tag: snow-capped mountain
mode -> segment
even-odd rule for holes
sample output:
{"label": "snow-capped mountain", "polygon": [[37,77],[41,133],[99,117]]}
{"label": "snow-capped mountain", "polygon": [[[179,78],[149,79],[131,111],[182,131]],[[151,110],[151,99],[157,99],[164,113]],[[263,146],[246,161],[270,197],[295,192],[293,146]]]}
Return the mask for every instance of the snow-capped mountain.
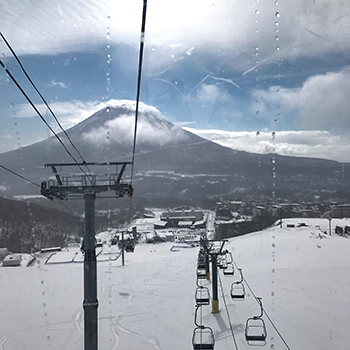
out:
{"label": "snow-capped mountain", "polygon": [[[348,166],[334,161],[280,156],[276,155],[260,155],[229,149],[195,135],[165,120],[156,108],[140,104],[137,127],[135,163],[135,195],[150,200],[155,198],[162,199],[197,200],[245,194],[271,196],[272,192],[285,198],[302,196],[311,199],[325,190],[335,194],[340,190],[346,193],[348,180]],[[111,105],[96,112],[82,122],[67,130],[68,135],[79,150],[85,161],[90,162],[119,161],[131,161],[135,118],[135,104],[130,101],[115,101]],[[23,148],[0,155],[1,164],[36,182],[40,182],[53,174],[43,168],[45,163],[72,163],[72,160],[55,137],[51,137],[45,140]],[[36,188],[0,168],[1,181],[0,185],[3,192],[20,194],[38,192]],[[76,160],[81,160],[64,135],[59,135]]]}

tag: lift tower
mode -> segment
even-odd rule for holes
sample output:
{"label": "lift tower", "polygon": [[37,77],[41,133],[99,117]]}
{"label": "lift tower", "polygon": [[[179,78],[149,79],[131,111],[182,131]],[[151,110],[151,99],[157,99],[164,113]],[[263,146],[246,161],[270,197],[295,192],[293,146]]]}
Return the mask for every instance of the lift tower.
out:
{"label": "lift tower", "polygon": [[[212,313],[214,314],[220,312],[219,308],[218,291],[218,284],[217,261],[217,256],[224,254],[223,249],[224,245],[228,240],[210,240],[204,239],[200,241],[205,252],[206,258],[209,265],[209,257],[210,257],[212,268]],[[208,275],[209,267],[210,266],[206,267],[207,273],[207,277]],[[214,246],[216,242],[218,245]]]}
{"label": "lift tower", "polygon": [[[84,314],[84,350],[98,350],[98,337],[97,310],[98,306],[97,291],[97,271],[95,241],[95,203],[96,195],[103,192],[114,191],[117,198],[123,197],[125,195],[131,197],[133,193],[132,185],[121,182],[126,166],[132,162],[108,162],[104,163],[67,163],[45,164],[45,168],[50,166],[55,176],[55,180],[51,179],[48,182],[44,181],[41,185],[41,194],[51,200],[55,197],[62,200],[67,200],[71,197],[80,198],[84,198],[85,204],[85,218],[84,253],[84,298],[83,302]],[[86,173],[66,175],[60,175],[57,170],[57,167],[78,167],[82,170],[83,167],[90,167],[101,166],[108,167],[115,166],[115,172],[96,175],[90,172]]]}

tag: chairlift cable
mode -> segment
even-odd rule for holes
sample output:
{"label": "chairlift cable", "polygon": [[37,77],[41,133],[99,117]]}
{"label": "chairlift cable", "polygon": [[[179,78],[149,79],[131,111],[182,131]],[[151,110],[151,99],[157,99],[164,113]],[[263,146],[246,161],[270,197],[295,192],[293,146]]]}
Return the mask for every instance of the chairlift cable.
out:
{"label": "chairlift cable", "polygon": [[37,92],[43,102],[50,112],[56,122],[66,137],[83,162],[83,163],[87,163],[86,162],[79,151],[76,147],[67,133],[60,123],[53,111],[43,96],[35,85],[22,64],[14,50],[1,32],[0,31],[0,35],[3,40],[15,59],[18,63],[24,74],[27,78],[36,92]]}
{"label": "chairlift cable", "polygon": [[17,176],[30,183],[40,188],[42,187],[38,184],[17,173],[14,171],[0,164],[0,167],[16,176]]}
{"label": "chairlift cable", "polygon": [[[269,316],[265,308],[263,307],[262,306],[258,299],[259,299],[255,294],[250,286],[247,281],[245,277],[243,277],[243,280],[247,286],[254,298],[259,305],[269,321],[276,332],[288,350],[291,350],[289,346],[281,334],[272,320]],[[237,269],[238,269],[238,267],[234,260],[233,261],[233,262]]]}
{"label": "chairlift cable", "polygon": [[139,57],[138,69],[137,92],[136,98],[135,115],[134,136],[133,140],[132,159],[131,180],[131,184],[132,184],[134,169],[134,164],[136,148],[137,125],[138,123],[138,114],[140,94],[141,84],[142,71],[143,57],[144,46],[145,36],[146,14],[147,12],[147,0],[143,0],[143,11],[142,15],[141,34],[140,42]]}
{"label": "chairlift cable", "polygon": [[[14,171],[0,164],[0,167],[16,176],[17,176],[26,181],[40,188],[42,187],[38,184],[21,175]],[[80,218],[80,216],[76,213],[63,202],[60,200],[59,199],[59,203],[68,209],[73,215]]]}
{"label": "chairlift cable", "polygon": [[[67,153],[74,161],[74,162],[78,164],[78,162],[75,157],[74,157],[60,138],[52,128],[47,122],[40,112],[23,89],[15,78],[11,73],[6,67],[2,60],[0,60],[0,64],[11,79],[13,82],[21,92],[26,99],[38,115],[40,118],[54,135],[63,147]],[[88,174],[79,166],[80,170],[88,177]]]}
{"label": "chairlift cable", "polygon": [[221,288],[222,295],[226,311],[228,318],[229,323],[232,336],[233,340],[236,350],[238,350],[238,347],[234,333],[230,316],[227,303],[226,300],[223,289],[222,281],[220,275],[218,275],[219,280]]}

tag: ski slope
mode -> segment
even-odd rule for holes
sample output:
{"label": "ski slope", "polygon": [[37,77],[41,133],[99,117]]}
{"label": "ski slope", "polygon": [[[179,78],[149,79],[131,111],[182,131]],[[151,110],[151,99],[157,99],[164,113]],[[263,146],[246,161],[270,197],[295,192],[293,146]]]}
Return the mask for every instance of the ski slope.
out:
{"label": "ski slope", "polygon": [[[327,219],[285,219],[282,228],[275,226],[263,231],[230,239],[224,247],[232,252],[235,264],[242,270],[246,283],[246,298],[242,301],[232,301],[230,294],[231,283],[238,278],[238,274],[225,277],[219,269],[219,313],[211,314],[211,305],[201,307],[201,319],[204,325],[213,328],[216,350],[249,349],[244,337],[245,319],[259,313],[259,307],[252,294],[262,298],[268,335],[265,349],[330,349],[345,350],[350,348],[349,317],[347,312],[350,308],[350,240],[336,235],[325,235],[329,224]],[[137,244],[134,253],[126,253],[126,266],[121,266],[121,259],[116,248],[105,245],[98,253],[99,349],[123,349],[164,350],[191,349],[195,307],[196,271],[198,248],[183,248],[183,244],[171,250],[175,243]],[[30,267],[0,267],[0,350],[37,349],[83,349],[83,330],[84,318],[82,306],[83,292],[83,270],[82,257],[78,246],[71,246],[61,252],[38,254],[36,263]],[[347,221],[333,219],[332,225],[347,226]],[[287,228],[287,223],[296,225],[302,222],[308,226]],[[211,281],[202,280],[203,285],[211,289]],[[104,233],[99,236],[106,238],[109,233]]]}

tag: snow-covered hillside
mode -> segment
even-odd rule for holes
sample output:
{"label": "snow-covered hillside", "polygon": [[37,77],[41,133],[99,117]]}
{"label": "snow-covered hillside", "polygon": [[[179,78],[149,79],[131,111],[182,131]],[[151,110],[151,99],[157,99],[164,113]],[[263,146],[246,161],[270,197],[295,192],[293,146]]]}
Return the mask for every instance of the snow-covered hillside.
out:
{"label": "snow-covered hillside", "polygon": [[[342,350],[349,349],[350,340],[348,311],[350,304],[350,260],[350,240],[336,235],[324,235],[329,226],[328,219],[289,219],[283,221],[283,227],[276,226],[263,231],[231,239],[224,246],[232,252],[235,264],[243,270],[247,295],[244,301],[233,301],[230,297],[230,285],[239,275],[228,276],[219,271],[219,301],[220,313],[212,314],[210,305],[202,307],[202,322],[213,329],[216,350],[249,349],[243,335],[246,319],[259,313],[259,307],[252,294],[262,298],[268,335],[266,349],[305,349],[309,350],[332,349]],[[160,244],[138,244],[134,253],[126,253],[126,266],[122,267],[118,251],[104,246],[98,257],[99,349],[135,349],[154,350],[191,349],[195,305],[196,271],[198,248],[170,248],[175,244],[169,242]],[[0,350],[37,349],[83,349],[82,268],[82,257],[78,246],[72,246],[64,251],[56,253],[48,260],[52,253],[38,254],[36,263],[31,267],[0,267]],[[347,220],[334,220],[331,225],[347,226]],[[203,284],[211,289],[211,282],[204,280]],[[287,228],[293,222],[295,227]]]}

